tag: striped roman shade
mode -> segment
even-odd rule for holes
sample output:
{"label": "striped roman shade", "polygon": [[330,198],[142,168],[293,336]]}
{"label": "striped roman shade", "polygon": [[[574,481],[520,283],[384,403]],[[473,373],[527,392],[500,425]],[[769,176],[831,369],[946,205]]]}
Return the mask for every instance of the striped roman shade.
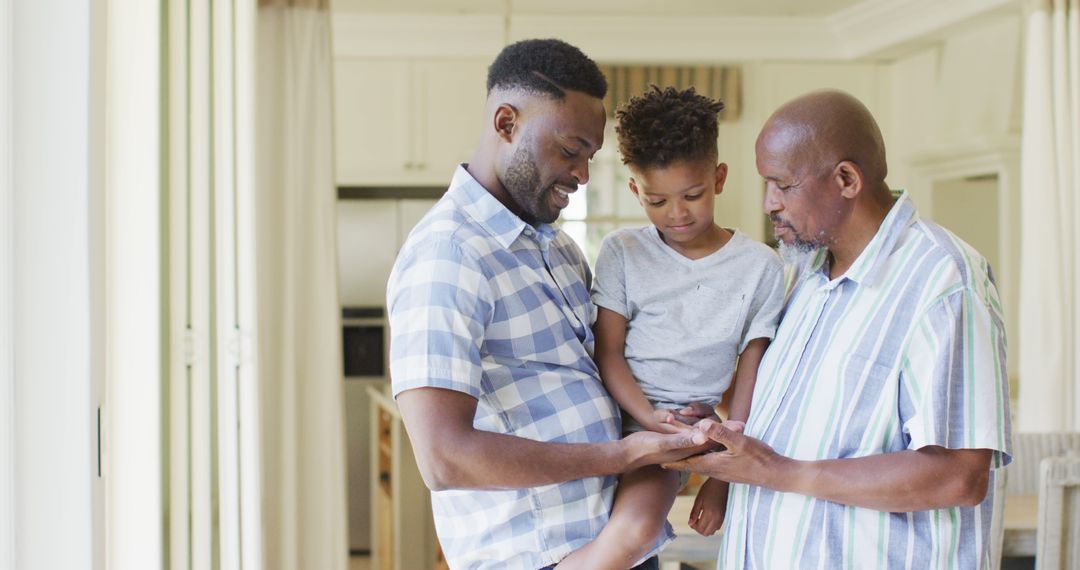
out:
{"label": "striped roman shade", "polygon": [[737,66],[702,65],[698,66],[658,65],[599,65],[607,79],[609,87],[604,106],[612,117],[616,109],[627,102],[632,96],[644,93],[652,83],[661,88],[671,86],[681,89],[693,86],[698,93],[724,102],[725,108],[720,114],[720,121],[733,121],[739,118],[741,110],[741,68]]}

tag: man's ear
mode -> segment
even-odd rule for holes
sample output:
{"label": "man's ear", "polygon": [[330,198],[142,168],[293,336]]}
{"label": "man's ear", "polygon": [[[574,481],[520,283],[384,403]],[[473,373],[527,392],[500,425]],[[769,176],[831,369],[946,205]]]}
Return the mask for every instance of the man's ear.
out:
{"label": "man's ear", "polygon": [[844,160],[838,163],[834,170],[833,177],[844,198],[854,198],[860,193],[863,186],[864,180],[863,172],[854,162]]}
{"label": "man's ear", "polygon": [[728,173],[728,167],[726,163],[719,163],[716,168],[715,174],[714,193],[718,195],[722,193]]}
{"label": "man's ear", "polygon": [[517,108],[508,103],[503,103],[496,108],[494,116],[493,125],[499,138],[508,143],[512,141],[517,129],[520,114]]}

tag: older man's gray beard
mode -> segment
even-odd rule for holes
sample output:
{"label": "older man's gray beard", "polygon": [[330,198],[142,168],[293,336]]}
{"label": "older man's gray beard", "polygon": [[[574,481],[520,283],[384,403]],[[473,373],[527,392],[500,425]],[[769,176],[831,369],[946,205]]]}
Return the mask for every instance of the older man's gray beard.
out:
{"label": "older man's gray beard", "polygon": [[791,244],[779,239],[778,247],[779,253],[786,264],[795,265],[800,264],[811,253],[821,247],[820,245],[815,243],[796,238]]}

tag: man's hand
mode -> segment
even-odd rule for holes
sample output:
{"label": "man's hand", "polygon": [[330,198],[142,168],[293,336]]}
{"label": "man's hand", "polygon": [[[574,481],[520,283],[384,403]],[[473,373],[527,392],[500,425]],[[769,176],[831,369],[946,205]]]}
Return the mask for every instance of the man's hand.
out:
{"label": "man's hand", "polygon": [[635,432],[624,438],[621,442],[627,457],[628,471],[647,465],[657,464],[675,461],[706,451],[714,445],[710,439],[700,430],[682,430],[674,434],[663,434],[650,431]]}
{"label": "man's hand", "polygon": [[709,478],[700,488],[695,499],[688,522],[689,526],[703,536],[712,536],[723,524],[728,497],[729,483],[715,479]]}
{"label": "man's hand", "polygon": [[977,505],[985,499],[988,486],[992,453],[990,449],[950,449],[934,446],[843,459],[796,460],[780,455],[760,440],[739,433],[730,426],[703,419],[694,427],[712,441],[724,445],[726,450],[666,463],[663,467],[701,473],[723,481],[761,486],[777,491],[796,493],[838,503],[888,512],[908,512]]}
{"label": "man's hand", "polygon": [[733,422],[719,423],[705,418],[695,426],[696,430],[707,436],[710,441],[723,445],[727,449],[663,464],[664,468],[688,471],[699,473],[724,481],[768,486],[770,478],[792,460],[779,455],[761,441],[741,433],[744,426],[741,422]]}

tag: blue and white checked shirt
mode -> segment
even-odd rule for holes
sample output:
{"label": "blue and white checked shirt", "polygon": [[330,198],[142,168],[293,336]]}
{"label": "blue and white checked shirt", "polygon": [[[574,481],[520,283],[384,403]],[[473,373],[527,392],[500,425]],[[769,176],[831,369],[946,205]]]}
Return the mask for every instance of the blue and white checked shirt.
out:
{"label": "blue and white checked shirt", "polygon": [[[464,392],[478,399],[474,428],[541,441],[571,443],[591,443],[615,440],[621,435],[618,410],[602,385],[592,354],[594,309],[590,299],[590,274],[586,260],[571,239],[551,225],[531,226],[521,221],[459,166],[447,192],[411,233],[398,256],[388,285],[387,300],[391,330],[391,375],[394,395],[413,388],[434,387]],[[500,491],[447,490],[432,493],[434,520],[443,551],[452,568],[536,569],[551,565],[595,538],[607,521],[615,486],[615,477],[593,477],[540,487]]]}
{"label": "blue and white checked shirt", "polygon": [[[746,431],[788,457],[803,460],[853,458],[932,446],[995,449],[992,469],[1009,463],[1010,439],[1005,333],[1000,303],[987,262],[975,250],[941,227],[920,218],[906,194],[898,199],[872,240],[844,276],[829,280],[826,250],[811,255],[801,275],[796,277],[777,335],[762,359]],[[989,529],[994,503],[993,478],[999,474],[993,470],[989,492],[981,505],[907,513],[887,513],[754,486],[732,485],[719,564],[720,569],[762,568],[773,569],[969,569],[989,567]]]}

